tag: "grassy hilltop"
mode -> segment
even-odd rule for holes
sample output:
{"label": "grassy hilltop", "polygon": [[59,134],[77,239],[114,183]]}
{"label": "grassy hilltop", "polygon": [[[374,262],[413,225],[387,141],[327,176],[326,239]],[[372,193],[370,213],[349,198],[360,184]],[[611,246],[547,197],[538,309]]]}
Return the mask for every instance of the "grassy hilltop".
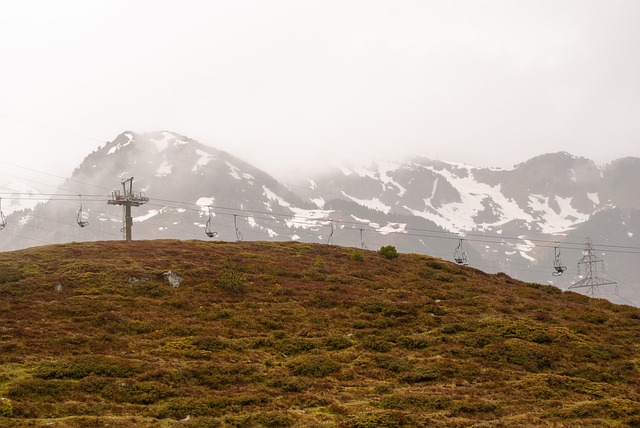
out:
{"label": "grassy hilltop", "polygon": [[[295,243],[233,243],[165,240],[161,241],[79,243],[42,247],[0,254],[0,426],[109,427],[321,427],[580,426],[599,427],[640,426],[640,310],[538,284],[522,283],[502,274],[493,275],[426,256],[405,254],[390,260],[377,253],[332,246]],[[173,286],[161,275],[169,270],[176,273]]]}

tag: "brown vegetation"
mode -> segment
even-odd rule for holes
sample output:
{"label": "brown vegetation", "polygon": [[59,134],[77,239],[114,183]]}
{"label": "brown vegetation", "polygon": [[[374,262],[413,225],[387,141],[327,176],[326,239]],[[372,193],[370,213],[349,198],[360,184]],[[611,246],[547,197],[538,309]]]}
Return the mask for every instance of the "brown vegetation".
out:
{"label": "brown vegetation", "polygon": [[[538,284],[521,283],[503,274],[493,275],[426,256],[403,254],[390,260],[375,252],[330,246],[295,243],[233,243],[190,241],[88,242],[44,247],[0,254],[0,426],[116,427],[277,427],[586,426],[640,426],[640,310]],[[164,271],[176,272],[183,280],[177,288],[162,279]]]}

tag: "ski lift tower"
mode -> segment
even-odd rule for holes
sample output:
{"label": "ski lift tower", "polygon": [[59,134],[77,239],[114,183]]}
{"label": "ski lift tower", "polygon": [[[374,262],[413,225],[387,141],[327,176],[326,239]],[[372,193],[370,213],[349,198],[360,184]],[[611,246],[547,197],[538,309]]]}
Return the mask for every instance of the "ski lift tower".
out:
{"label": "ski lift tower", "polygon": [[[133,191],[133,176],[129,179],[122,181],[123,191],[121,194],[119,190],[114,190],[112,193],[112,198],[107,201],[108,205],[119,205],[124,207],[125,214],[124,219],[125,226],[123,229],[125,232],[125,238],[128,242],[132,240],[132,230],[133,220],[131,212],[131,207],[138,207],[148,202],[149,198],[145,197],[141,192],[135,193]],[[129,185],[127,189],[127,184]]]}
{"label": "ski lift tower", "polygon": [[581,265],[584,266],[584,277],[569,287],[569,289],[583,288],[587,288],[587,294],[591,297],[595,297],[599,286],[618,284],[615,282],[599,277],[598,272],[598,265],[602,266],[600,271],[604,272],[604,261],[597,257],[591,243],[591,239],[587,238],[587,243],[585,247],[584,255],[578,263],[578,272],[582,272]]}

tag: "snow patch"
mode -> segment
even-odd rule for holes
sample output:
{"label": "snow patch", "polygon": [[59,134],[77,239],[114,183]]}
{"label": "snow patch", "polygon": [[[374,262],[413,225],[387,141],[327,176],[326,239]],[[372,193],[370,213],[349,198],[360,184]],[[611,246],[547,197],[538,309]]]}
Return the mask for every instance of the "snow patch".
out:
{"label": "snow patch", "polygon": [[[294,214],[293,216],[284,220],[288,228],[300,228],[307,229],[317,227],[327,220],[328,216],[334,211],[322,210],[310,210],[293,207],[287,202],[264,185],[262,187],[264,196],[270,201],[276,201],[278,204],[291,210]],[[270,206],[267,207],[271,210]]]}
{"label": "snow patch", "polygon": [[20,218],[18,223],[22,226],[26,225],[33,217],[34,216],[30,213]]}
{"label": "snow patch", "polygon": [[166,210],[166,207],[164,207],[158,210],[149,210],[147,214],[142,216],[135,217],[133,220],[135,222],[142,222],[161,214]]}
{"label": "snow patch", "polygon": [[208,215],[209,213],[209,207],[213,205],[214,203],[215,197],[200,197],[196,202],[195,204],[200,207],[201,214],[202,213]]}
{"label": "snow patch", "polygon": [[[502,225],[516,219],[528,221],[533,221],[533,218],[518,206],[517,202],[510,198],[505,197],[501,190],[501,185],[491,186],[485,183],[477,182],[473,174],[473,167],[462,164],[451,164],[467,171],[466,176],[462,177],[445,169],[437,169],[431,166],[425,168],[437,175],[429,198],[425,200],[425,209],[421,211],[403,206],[414,215],[422,217],[435,223],[444,229],[454,233],[472,230],[485,229]],[[437,209],[433,206],[431,200],[435,194],[436,189],[440,179],[448,181],[459,193],[461,201],[445,204]],[[475,217],[486,208],[483,203],[487,198],[500,208],[497,213],[498,219],[492,223],[476,224]]]}
{"label": "snow patch", "polygon": [[226,160],[225,163],[231,170],[230,175],[237,180],[242,180],[240,179],[244,178],[251,181],[256,179],[251,174],[245,173],[240,174],[241,170],[228,162]]}
{"label": "snow patch", "polygon": [[337,166],[344,175],[348,176],[352,174],[352,172],[343,165],[339,165]]}
{"label": "snow patch", "polygon": [[158,177],[163,177],[171,174],[173,166],[173,165],[168,163],[168,161],[164,160],[157,170],[155,176]]}
{"label": "snow patch", "polygon": [[599,205],[600,203],[598,193],[587,193],[588,198],[596,205]]}
{"label": "snow patch", "polygon": [[128,140],[127,141],[123,143],[119,143],[110,149],[107,154],[109,155],[114,153],[121,149],[122,148],[130,144],[133,140],[133,135],[126,132],[125,136],[126,136]]}
{"label": "snow patch", "polygon": [[201,157],[196,161],[196,163],[192,169],[192,172],[196,172],[202,168],[203,167],[209,164],[214,158],[214,156],[202,150],[198,149],[196,149],[196,154]]}
{"label": "snow patch", "polygon": [[307,182],[308,181],[310,185],[310,189],[315,190],[317,189],[317,185],[315,181],[309,178],[307,178]]}
{"label": "snow patch", "polygon": [[323,208],[325,203],[324,199],[321,197],[317,197],[319,198],[310,198],[309,200],[315,204],[319,208]]}
{"label": "snow patch", "polygon": [[539,220],[543,220],[539,224],[543,233],[550,234],[558,233],[573,229],[580,223],[586,222],[589,218],[588,214],[581,213],[571,206],[572,197],[565,198],[558,196],[553,197],[560,208],[559,214],[551,208],[549,204],[549,197],[541,195],[530,195],[528,205],[536,212]]}
{"label": "snow patch", "polygon": [[394,223],[390,222],[385,226],[377,229],[378,232],[384,235],[392,233],[405,233],[405,229],[407,225],[406,223]]}
{"label": "snow patch", "polygon": [[170,140],[175,138],[175,136],[174,135],[170,133],[165,131],[166,132],[162,132],[163,137],[160,139],[152,139],[150,140],[155,144],[158,151],[159,152],[165,151],[168,146]]}
{"label": "snow patch", "polygon": [[367,224],[373,228],[376,229],[377,229],[381,226],[379,224],[371,221],[371,220],[360,218],[354,215],[351,215],[351,216],[356,222],[360,223]]}
{"label": "snow patch", "polygon": [[388,175],[389,173],[398,170],[398,165],[394,163],[388,162],[378,162],[378,169],[381,181],[386,184],[395,186],[399,190],[397,194],[399,197],[403,197],[406,194],[407,190],[401,185]]}
{"label": "snow patch", "polygon": [[356,198],[347,194],[343,190],[341,192],[344,196],[357,203],[370,209],[380,211],[386,214],[390,213],[391,207],[384,204],[377,198],[368,199],[368,200]]}
{"label": "snow patch", "polygon": [[519,252],[519,253],[521,257],[530,261],[535,261],[535,258],[534,258],[527,253],[531,252],[535,248],[535,244],[532,242],[523,238],[522,236],[518,237],[524,242],[521,244],[516,244],[512,246]]}

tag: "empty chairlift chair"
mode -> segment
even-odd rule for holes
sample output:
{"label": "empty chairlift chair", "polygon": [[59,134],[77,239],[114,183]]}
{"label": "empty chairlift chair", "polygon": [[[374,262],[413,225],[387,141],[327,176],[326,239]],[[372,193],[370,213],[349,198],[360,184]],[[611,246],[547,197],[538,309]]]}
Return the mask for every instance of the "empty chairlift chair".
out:
{"label": "empty chairlift chair", "polygon": [[4,229],[6,227],[7,221],[6,223],[6,218],[4,214],[1,209],[1,203],[2,199],[0,197],[0,230]]}
{"label": "empty chairlift chair", "polygon": [[[77,224],[82,228],[83,228],[89,225],[88,216],[87,212],[83,212],[83,208],[81,203],[79,210],[77,214]],[[81,196],[79,196],[80,198],[81,200]]]}
{"label": "empty chairlift chair", "polygon": [[454,259],[456,263],[463,265],[469,265],[469,264],[466,253],[463,249],[462,247],[463,239],[460,239],[459,244],[454,251]]}
{"label": "empty chairlift chair", "polygon": [[554,261],[553,265],[555,270],[552,274],[554,276],[561,276],[563,273],[567,268],[562,263],[561,258],[561,254],[559,246],[555,246],[557,247],[554,247]]}
{"label": "empty chairlift chair", "polygon": [[210,238],[217,237],[218,233],[212,230],[212,210],[210,206],[209,209],[209,216],[205,226],[205,231],[206,235]]}

